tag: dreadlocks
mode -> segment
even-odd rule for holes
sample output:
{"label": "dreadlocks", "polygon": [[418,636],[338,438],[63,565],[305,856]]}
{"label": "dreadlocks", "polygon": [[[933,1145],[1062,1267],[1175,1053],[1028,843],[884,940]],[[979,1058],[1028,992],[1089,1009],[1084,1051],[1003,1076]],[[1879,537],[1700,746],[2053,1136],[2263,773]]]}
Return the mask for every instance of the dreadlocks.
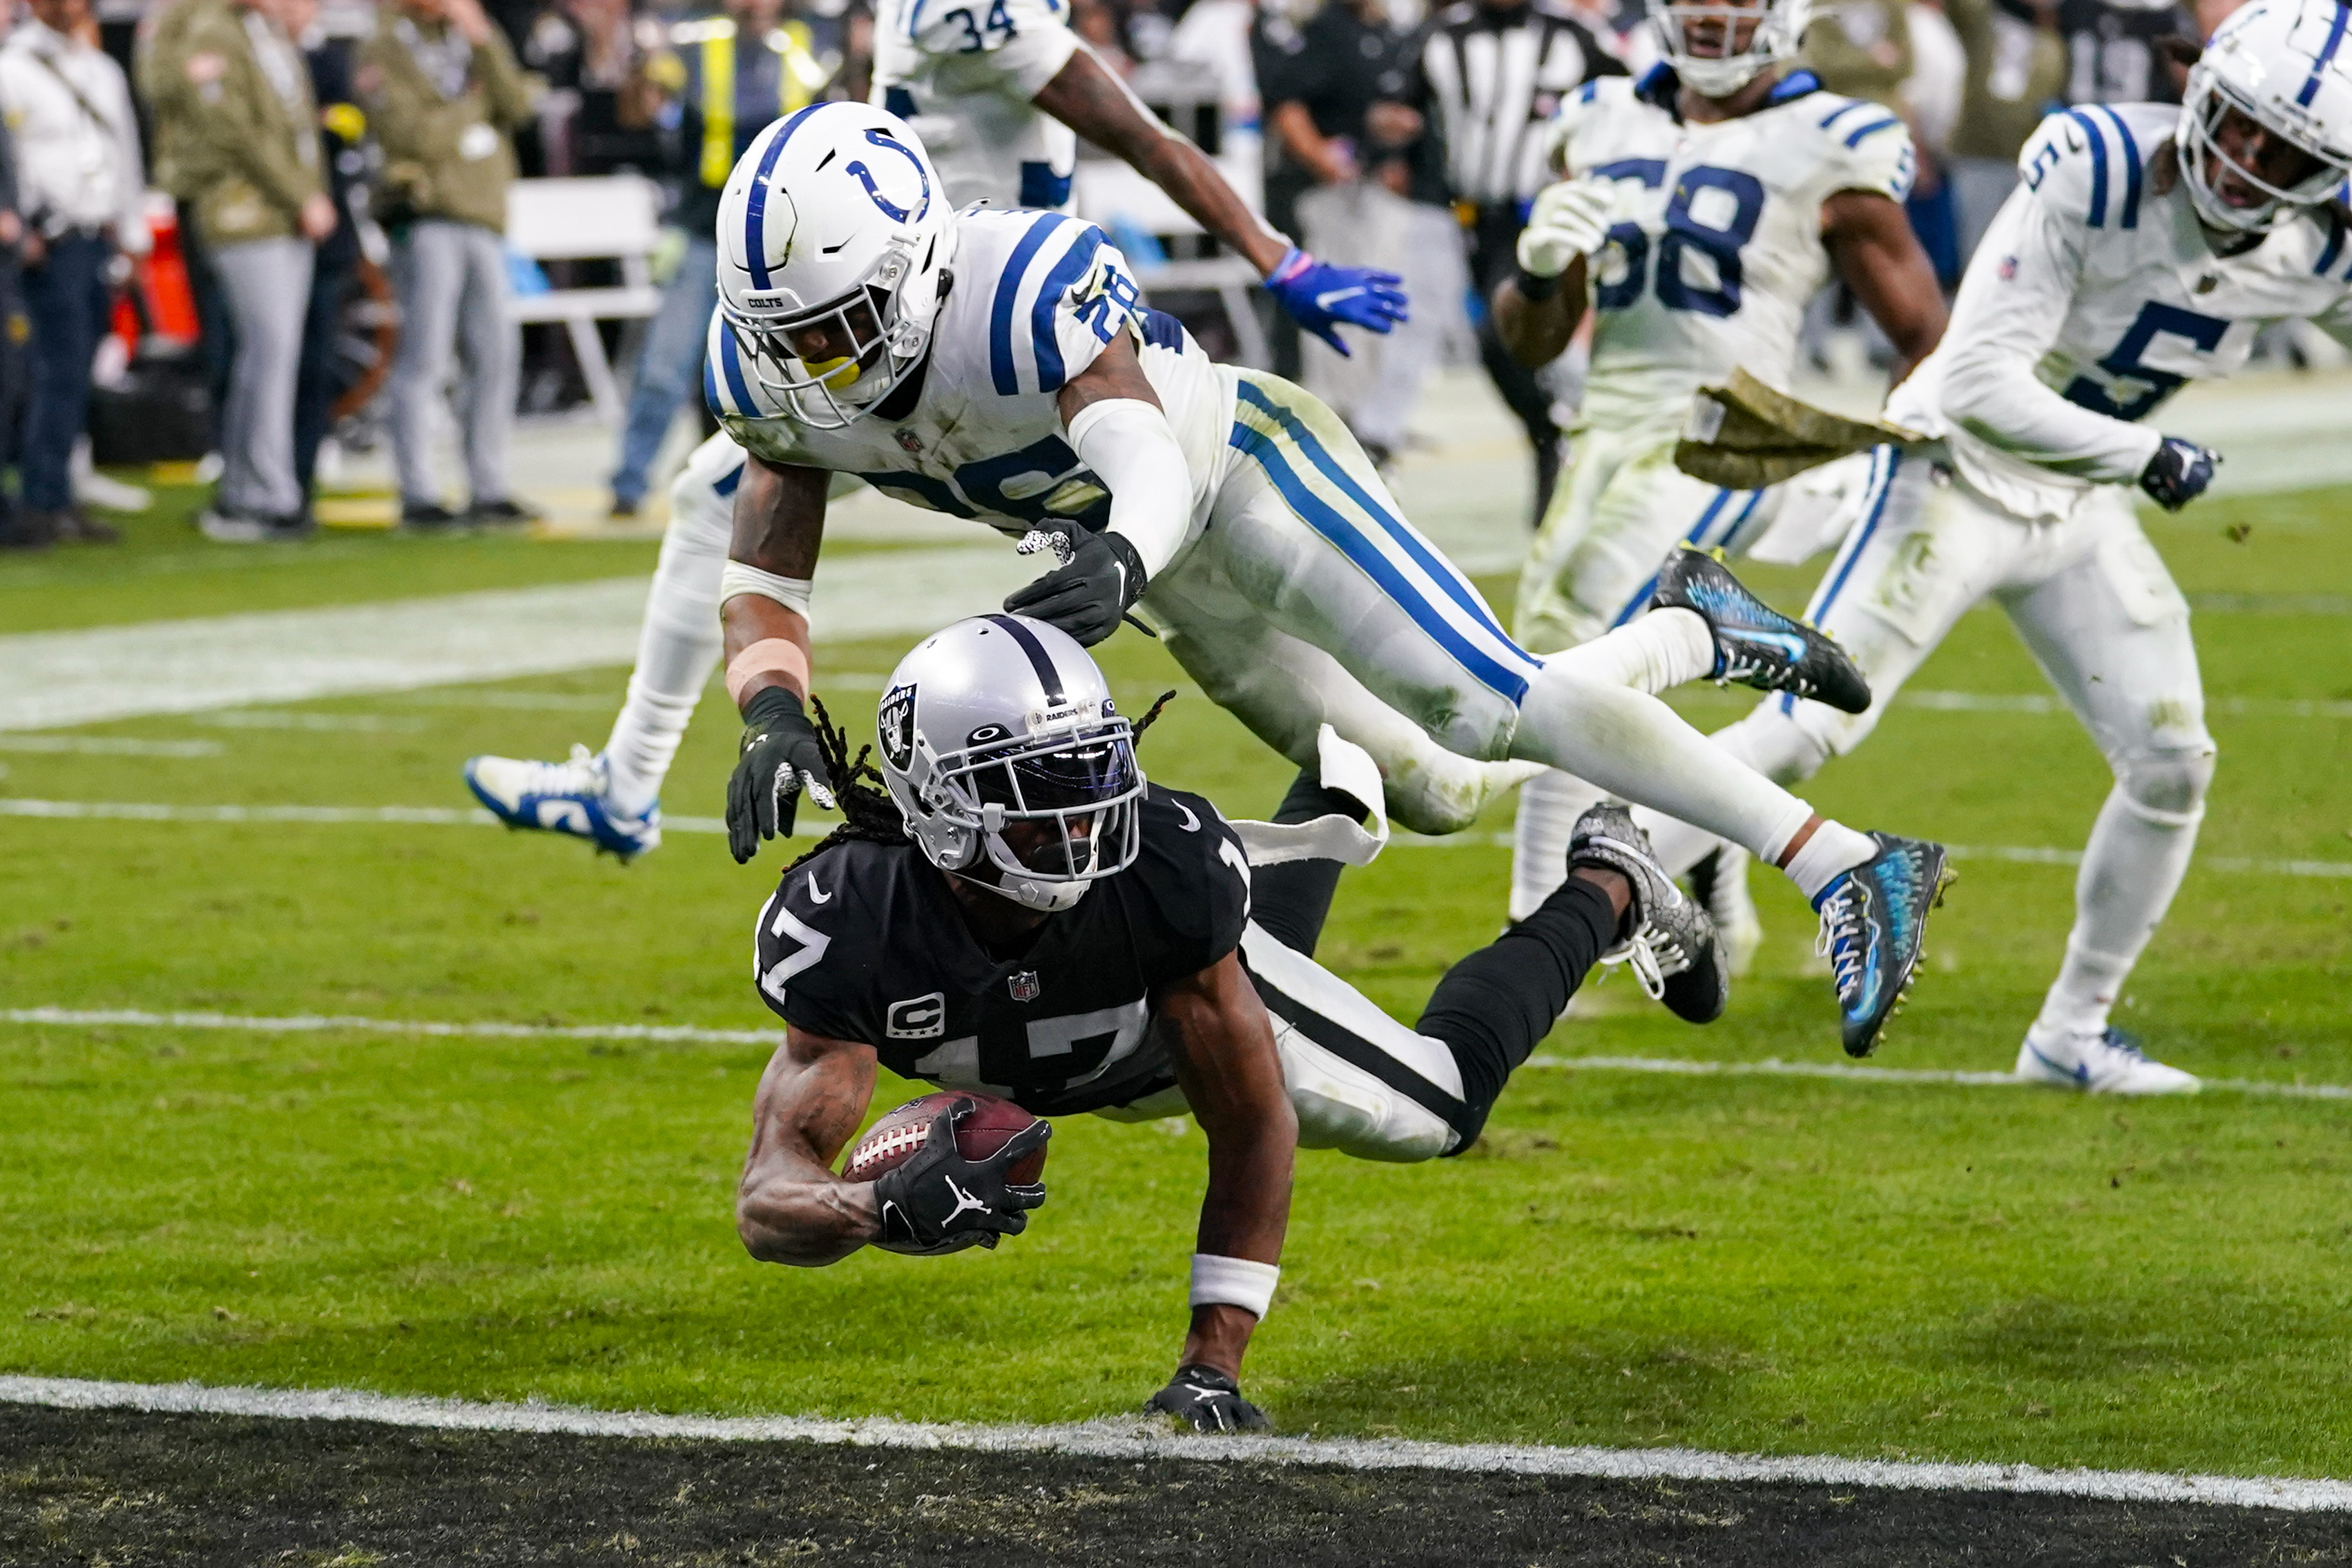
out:
{"label": "dreadlocks", "polygon": [[[903,815],[878,771],[871,764],[872,747],[861,747],[852,760],[845,734],[833,724],[824,702],[812,694],[810,700],[815,717],[815,727],[843,822],[787,868],[792,870],[845,841],[865,841],[886,845],[908,844]],[[1167,690],[1132,727],[1133,741],[1139,749],[1144,734],[1179,693]]]}

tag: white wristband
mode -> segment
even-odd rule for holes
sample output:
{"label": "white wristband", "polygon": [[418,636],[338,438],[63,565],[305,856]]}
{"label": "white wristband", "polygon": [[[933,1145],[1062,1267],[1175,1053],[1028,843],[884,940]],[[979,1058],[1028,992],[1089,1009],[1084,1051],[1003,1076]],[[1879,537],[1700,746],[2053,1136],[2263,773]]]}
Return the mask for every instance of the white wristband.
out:
{"label": "white wristband", "polygon": [[1182,448],[1163,410],[1137,399],[1116,398],[1087,404],[1067,423],[1071,446],[1111,492],[1108,528],[1120,534],[1134,547],[1148,578],[1155,580],[1185,545],[1192,522],[1193,485]]}
{"label": "white wristband", "polygon": [[1195,1253],[1192,1260],[1190,1305],[1229,1304],[1243,1308],[1261,1319],[1267,1313],[1281,1271],[1277,1265],[1217,1255]]}
{"label": "white wristband", "polygon": [[782,577],[730,559],[723,569],[719,585],[719,604],[735,596],[750,594],[767,598],[801,615],[805,622],[811,619],[810,607],[813,590],[813,580]]}

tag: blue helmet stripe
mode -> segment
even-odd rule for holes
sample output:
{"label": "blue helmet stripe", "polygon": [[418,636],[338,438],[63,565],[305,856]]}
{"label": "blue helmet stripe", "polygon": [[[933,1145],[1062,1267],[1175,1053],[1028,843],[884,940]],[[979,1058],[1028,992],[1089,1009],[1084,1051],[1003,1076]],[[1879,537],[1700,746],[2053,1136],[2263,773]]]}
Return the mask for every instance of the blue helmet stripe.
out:
{"label": "blue helmet stripe", "polygon": [[764,220],[770,176],[784,145],[803,121],[825,104],[809,104],[791,117],[763,152],[747,193],[746,219],[747,263],[753,287],[763,291],[772,287],[771,276],[766,264],[764,244]]}
{"label": "blue helmet stripe", "polygon": [[2329,30],[2315,60],[2312,71],[2297,96],[2297,106],[2308,107],[2317,93],[2325,68],[2332,63],[2345,36],[2347,21],[2347,8],[2340,3],[2328,6],[2332,14]]}

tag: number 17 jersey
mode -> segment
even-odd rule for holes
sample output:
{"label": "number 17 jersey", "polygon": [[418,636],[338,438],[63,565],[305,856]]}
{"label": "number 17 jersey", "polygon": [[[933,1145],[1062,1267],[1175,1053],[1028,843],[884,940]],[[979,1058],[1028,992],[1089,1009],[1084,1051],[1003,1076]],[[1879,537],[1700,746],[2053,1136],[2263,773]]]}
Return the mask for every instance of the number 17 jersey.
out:
{"label": "number 17 jersey", "polygon": [[1857,191],[1905,201],[1916,170],[1913,144],[1902,120],[1882,106],[1822,91],[1810,72],[1792,72],[1758,110],[1735,120],[1705,124],[1682,120],[1675,107],[1681,88],[1670,68],[1662,65],[1642,78],[1600,78],[1569,98],[1555,121],[1558,165],[1569,178],[1594,175],[1613,182],[1617,196],[1608,242],[1587,265],[1595,323],[1581,423],[1612,429],[1679,425],[1698,386],[1722,383],[1736,366],[1782,391],[1789,387],[1804,308],[1829,277],[1830,260],[1822,238],[1822,204],[1840,192]]}

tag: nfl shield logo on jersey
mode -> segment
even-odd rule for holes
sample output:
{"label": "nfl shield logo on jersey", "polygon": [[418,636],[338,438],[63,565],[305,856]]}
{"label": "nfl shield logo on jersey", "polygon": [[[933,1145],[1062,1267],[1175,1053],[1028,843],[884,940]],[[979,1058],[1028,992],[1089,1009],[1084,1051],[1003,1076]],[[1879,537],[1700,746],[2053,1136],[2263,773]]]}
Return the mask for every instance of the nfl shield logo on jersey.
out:
{"label": "nfl shield logo on jersey", "polygon": [[1015,1002],[1027,1003],[1033,1001],[1041,994],[1042,988],[1039,976],[1034,971],[1020,971],[1009,977],[1008,986],[1010,996]]}

